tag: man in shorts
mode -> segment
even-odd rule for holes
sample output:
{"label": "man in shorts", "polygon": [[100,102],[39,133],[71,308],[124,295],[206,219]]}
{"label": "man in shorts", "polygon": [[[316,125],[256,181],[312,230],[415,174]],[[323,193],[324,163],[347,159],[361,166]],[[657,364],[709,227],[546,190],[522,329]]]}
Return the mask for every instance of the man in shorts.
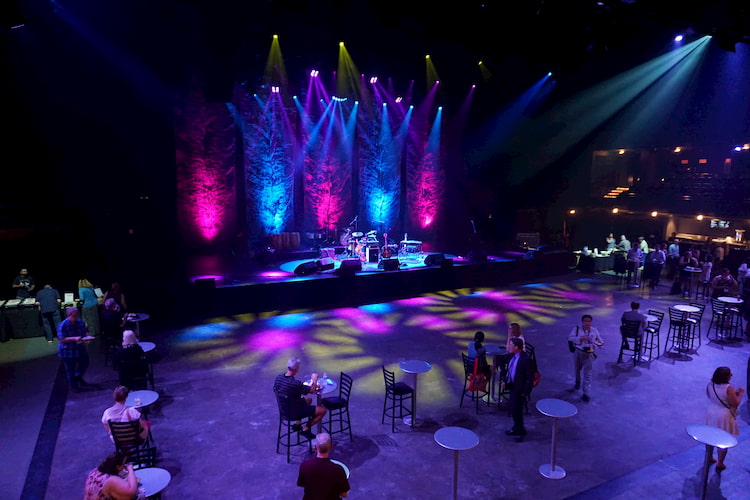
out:
{"label": "man in shorts", "polygon": [[[326,409],[321,405],[313,406],[311,394],[315,393],[318,381],[318,373],[312,373],[310,386],[305,385],[302,381],[296,379],[295,375],[299,372],[301,362],[299,358],[293,357],[288,360],[286,373],[276,376],[273,390],[278,394],[287,395],[289,403],[289,419],[299,421],[294,425],[295,430],[299,430],[304,437],[311,440],[315,438],[315,434],[310,430],[312,426],[321,421],[326,413]],[[308,417],[308,422],[302,425],[301,420]]]}

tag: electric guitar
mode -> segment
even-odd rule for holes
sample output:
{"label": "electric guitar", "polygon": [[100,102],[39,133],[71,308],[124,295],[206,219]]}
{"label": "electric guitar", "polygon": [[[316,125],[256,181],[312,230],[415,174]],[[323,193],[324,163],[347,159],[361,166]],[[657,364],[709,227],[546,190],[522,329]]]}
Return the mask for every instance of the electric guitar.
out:
{"label": "electric guitar", "polygon": [[387,233],[383,233],[385,243],[381,251],[381,258],[388,259],[392,257],[392,251],[389,246],[388,244],[387,237]]}

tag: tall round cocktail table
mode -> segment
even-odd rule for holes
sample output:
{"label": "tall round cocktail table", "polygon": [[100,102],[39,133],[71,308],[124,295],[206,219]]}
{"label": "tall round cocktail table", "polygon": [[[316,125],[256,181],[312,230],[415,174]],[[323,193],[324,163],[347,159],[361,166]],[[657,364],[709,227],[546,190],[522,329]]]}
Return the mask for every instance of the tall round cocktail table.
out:
{"label": "tall round cocktail table", "polygon": [[413,427],[421,425],[422,421],[417,415],[417,378],[419,373],[425,373],[431,369],[430,363],[420,360],[404,360],[399,363],[400,369],[406,373],[414,374],[414,382],[413,386],[414,392],[412,400],[412,415],[404,417],[404,423]]}
{"label": "tall round cocktail table", "polygon": [[551,464],[542,464],[539,468],[540,475],[552,479],[561,479],[566,477],[566,471],[561,467],[556,465],[556,453],[557,433],[558,419],[571,417],[577,414],[577,408],[572,404],[562,400],[553,398],[540,399],[536,404],[537,409],[540,413],[553,418],[552,438],[551,447]]}
{"label": "tall round cocktail table", "polygon": [[146,468],[138,469],[134,471],[136,476],[140,481],[141,492],[144,497],[150,497],[159,493],[165,488],[167,487],[171,480],[171,475],[166,469],[155,467]]}
{"label": "tall round cocktail table", "polygon": [[470,430],[460,427],[451,426],[442,428],[435,432],[434,437],[435,441],[441,446],[454,452],[453,500],[457,500],[458,482],[458,473],[459,451],[471,449],[477,446],[479,442],[478,436]]}
{"label": "tall round cocktail table", "polygon": [[704,467],[702,481],[702,490],[701,499],[706,499],[708,474],[713,453],[713,448],[716,447],[724,449],[736,446],[738,443],[737,439],[729,433],[716,427],[700,424],[695,424],[686,426],[686,432],[694,439],[699,442],[704,444],[706,449],[704,461]]}

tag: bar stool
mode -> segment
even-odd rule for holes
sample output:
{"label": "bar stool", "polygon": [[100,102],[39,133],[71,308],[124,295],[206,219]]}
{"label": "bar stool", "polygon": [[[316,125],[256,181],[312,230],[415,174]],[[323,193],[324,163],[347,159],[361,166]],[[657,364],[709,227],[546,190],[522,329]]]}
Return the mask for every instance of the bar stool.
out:
{"label": "bar stool", "polygon": [[702,321],[702,317],[706,307],[706,305],[701,303],[692,302],[688,304],[700,310],[697,312],[687,312],[686,320],[690,325],[693,331],[693,337],[698,339],[698,345],[701,346],[702,344],[701,338],[702,336],[702,330],[701,325]]}
{"label": "bar stool", "polygon": [[715,340],[722,340],[726,338],[731,329],[731,321],[728,317],[727,307],[725,303],[715,298],[711,298],[712,315],[706,337],[710,339],[710,334],[712,329],[714,330]]}
{"label": "bar stool", "polygon": [[700,298],[704,300],[709,299],[711,294],[711,282],[708,280],[700,280],[697,284],[695,292],[695,300],[698,300]]}
{"label": "bar stool", "polygon": [[[641,344],[642,340],[639,333],[641,322],[637,321],[622,320],[622,323],[620,327],[621,337],[621,343],[617,363],[622,362],[622,358],[624,354],[632,354],[633,364],[636,365],[639,361],[641,350]],[[633,346],[631,349],[630,345],[631,340]]]}
{"label": "bar stool", "polygon": [[[665,352],[673,349],[676,347],[678,352],[682,353],[689,344],[692,348],[690,329],[690,325],[686,319],[688,313],[670,307],[668,312],[670,321],[665,346]],[[667,348],[670,344],[671,339],[671,347]]]}
{"label": "bar stool", "polygon": [[397,418],[402,419],[408,416],[413,416],[413,405],[414,389],[405,383],[395,381],[395,373],[386,369],[384,365],[382,368],[385,385],[385,395],[381,423],[385,423],[385,417],[391,418],[392,432],[395,432],[395,421]]}
{"label": "bar stool", "polygon": [[647,322],[647,326],[644,332],[642,354],[648,353],[648,358],[649,360],[653,359],[653,350],[656,349],[657,353],[657,358],[660,357],[660,330],[664,317],[664,313],[656,310],[649,309],[647,314],[656,318],[656,320]]}

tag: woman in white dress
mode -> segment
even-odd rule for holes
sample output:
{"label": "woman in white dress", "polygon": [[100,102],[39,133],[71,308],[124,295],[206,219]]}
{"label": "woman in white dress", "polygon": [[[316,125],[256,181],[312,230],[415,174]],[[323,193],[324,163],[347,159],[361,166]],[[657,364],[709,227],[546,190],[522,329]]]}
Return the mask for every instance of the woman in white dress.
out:
{"label": "woman in white dress", "polygon": [[[706,387],[706,394],[709,400],[705,423],[726,431],[735,436],[739,435],[739,431],[735,415],[745,389],[741,387],[735,389],[729,382],[733,374],[729,367],[723,366],[716,369],[711,380]],[[717,449],[718,461],[715,466],[718,473],[727,467],[724,462],[728,449]]]}

